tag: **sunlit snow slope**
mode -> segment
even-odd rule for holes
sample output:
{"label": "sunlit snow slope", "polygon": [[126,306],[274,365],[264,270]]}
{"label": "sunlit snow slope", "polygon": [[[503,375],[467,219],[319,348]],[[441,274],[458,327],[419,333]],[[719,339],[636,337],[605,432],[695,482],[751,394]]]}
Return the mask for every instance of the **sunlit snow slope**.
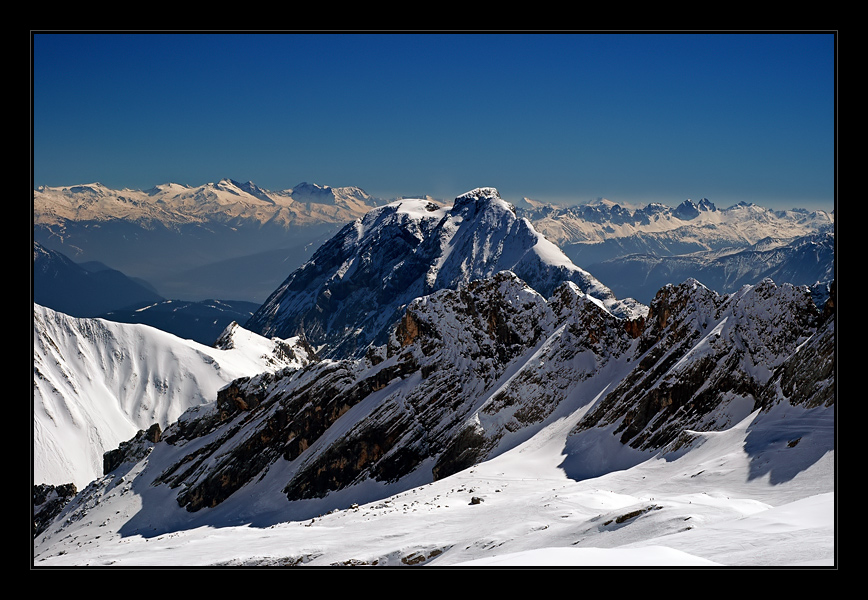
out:
{"label": "sunlit snow slope", "polygon": [[33,483],[61,484],[71,482],[80,488],[102,474],[103,453],[155,423],[163,427],[175,420],[188,407],[212,401],[217,390],[236,378],[288,366],[302,366],[310,360],[303,348],[292,357],[280,349],[293,343],[282,344],[248,332],[233,324],[224,335],[223,349],[212,348],[147,326],[115,323],[98,319],[75,318],[34,304],[33,437]]}

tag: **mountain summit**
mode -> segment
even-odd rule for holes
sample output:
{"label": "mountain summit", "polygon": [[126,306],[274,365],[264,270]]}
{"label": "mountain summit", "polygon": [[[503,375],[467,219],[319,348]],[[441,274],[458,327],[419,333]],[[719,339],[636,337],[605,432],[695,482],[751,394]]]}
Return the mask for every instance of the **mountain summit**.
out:
{"label": "mountain summit", "polygon": [[302,333],[316,346],[326,345],[325,356],[361,355],[370,343],[383,344],[409,301],[441,289],[456,289],[459,285],[510,270],[545,297],[564,281],[569,281],[615,316],[626,318],[644,315],[647,308],[631,299],[620,300],[593,276],[575,265],[552,243],[534,229],[528,220],[517,217],[514,207],[502,199],[495,188],[477,188],[457,197],[451,207],[427,200],[404,199],[373,210],[342,229],[313,255],[312,259],[290,275],[253,316],[245,327],[265,336],[285,338]]}

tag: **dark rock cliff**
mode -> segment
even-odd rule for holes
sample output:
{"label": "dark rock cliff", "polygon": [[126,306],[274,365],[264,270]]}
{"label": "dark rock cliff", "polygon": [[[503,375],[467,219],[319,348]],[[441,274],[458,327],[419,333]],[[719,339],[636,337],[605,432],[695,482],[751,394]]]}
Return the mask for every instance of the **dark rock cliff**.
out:
{"label": "dark rock cliff", "polygon": [[[712,430],[725,425],[729,403],[739,399],[749,399],[755,409],[762,406],[767,384],[776,370],[783,369],[783,373],[802,373],[801,389],[807,389],[807,380],[827,379],[829,360],[834,361],[831,345],[822,346],[823,359],[802,352],[794,367],[784,365],[815,332],[820,315],[807,289],[786,284],[779,287],[769,280],[727,296],[721,296],[690,280],[679,286],[668,286],[660,291],[651,306],[647,326],[638,341],[637,352],[638,365],[578,424],[577,431],[612,425],[621,443],[643,450],[660,448],[675,441],[684,429]],[[805,360],[823,366],[809,374],[802,368]]]}
{"label": "dark rock cliff", "polygon": [[823,318],[807,289],[766,282],[723,297],[692,280],[660,290],[646,318],[628,321],[615,317],[572,283],[564,283],[548,301],[512,273],[504,272],[453,290],[442,290],[409,303],[386,346],[371,349],[363,359],[322,360],[306,366],[237,380],[220,391],[214,404],[191,410],[164,432],[161,443],[172,444],[174,460],[155,481],[178,490],[177,501],[190,511],[217,506],[244,486],[253,486],[278,465],[283,493],[288,500],[314,499],[367,480],[394,483],[414,472],[414,481],[446,477],[490,457],[560,416],[587,409],[572,435],[598,427],[609,427],[623,444],[642,451],[676,446],[684,429],[715,430],[731,426],[742,410],[766,407],[783,400],[806,406],[834,402],[834,317]]}

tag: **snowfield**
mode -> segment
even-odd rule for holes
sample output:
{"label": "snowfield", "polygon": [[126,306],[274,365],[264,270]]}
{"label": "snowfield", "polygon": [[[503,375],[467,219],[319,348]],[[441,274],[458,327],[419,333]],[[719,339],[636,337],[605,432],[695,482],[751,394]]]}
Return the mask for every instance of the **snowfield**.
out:
{"label": "snowfield", "polygon": [[278,351],[279,346],[294,346],[299,340],[291,339],[279,344],[232,324],[224,334],[225,348],[209,347],[145,325],[116,323],[99,319],[80,319],[34,304],[33,339],[34,353],[33,406],[34,419],[33,468],[34,483],[62,484],[73,482],[79,490],[103,473],[103,454],[155,423],[164,428],[188,408],[213,401],[218,390],[235,379],[285,367],[300,367],[307,361],[287,358]]}
{"label": "snowfield", "polygon": [[[232,523],[219,520],[220,507],[201,511],[200,524],[171,531],[154,528],[160,522],[193,520],[168,497],[166,503],[153,503],[146,482],[116,473],[92,484],[100,488],[99,502],[70,513],[62,536],[51,538],[51,529],[35,541],[33,566],[250,566],[419,565],[484,568],[512,566],[546,567],[645,566],[708,567],[719,566],[828,567],[836,564],[834,453],[812,456],[834,436],[834,409],[778,408],[788,413],[771,416],[754,413],[727,431],[698,434],[690,449],[675,456],[650,456],[636,466],[579,482],[569,478],[562,467],[564,438],[569,419],[559,421],[519,447],[455,475],[367,503],[360,489],[351,490],[357,498],[338,492],[323,499],[275,507],[253,506],[261,522]],[[795,446],[764,438],[764,419],[810,421],[813,431]],[[148,458],[131,468],[141,472],[148,464]],[[242,493],[232,502],[247,502]]]}

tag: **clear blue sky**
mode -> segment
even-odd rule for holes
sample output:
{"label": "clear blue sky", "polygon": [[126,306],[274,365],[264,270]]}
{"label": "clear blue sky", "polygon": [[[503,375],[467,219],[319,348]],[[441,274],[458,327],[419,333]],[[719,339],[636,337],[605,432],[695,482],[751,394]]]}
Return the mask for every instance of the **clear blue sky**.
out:
{"label": "clear blue sky", "polygon": [[469,34],[250,34],[32,33],[32,99],[33,185],[59,186],[98,181],[111,187],[145,189],[171,181],[195,186],[228,177],[277,191],[305,181],[336,186],[355,185],[378,197],[425,194],[448,198],[478,186],[496,186],[507,201],[527,197],[550,201],[583,201],[604,197],[623,202],[661,201],[673,206],[685,199],[707,197],[722,208],[743,200],[773,207],[833,208],[835,179],[835,36],[827,33],[657,34]]}

